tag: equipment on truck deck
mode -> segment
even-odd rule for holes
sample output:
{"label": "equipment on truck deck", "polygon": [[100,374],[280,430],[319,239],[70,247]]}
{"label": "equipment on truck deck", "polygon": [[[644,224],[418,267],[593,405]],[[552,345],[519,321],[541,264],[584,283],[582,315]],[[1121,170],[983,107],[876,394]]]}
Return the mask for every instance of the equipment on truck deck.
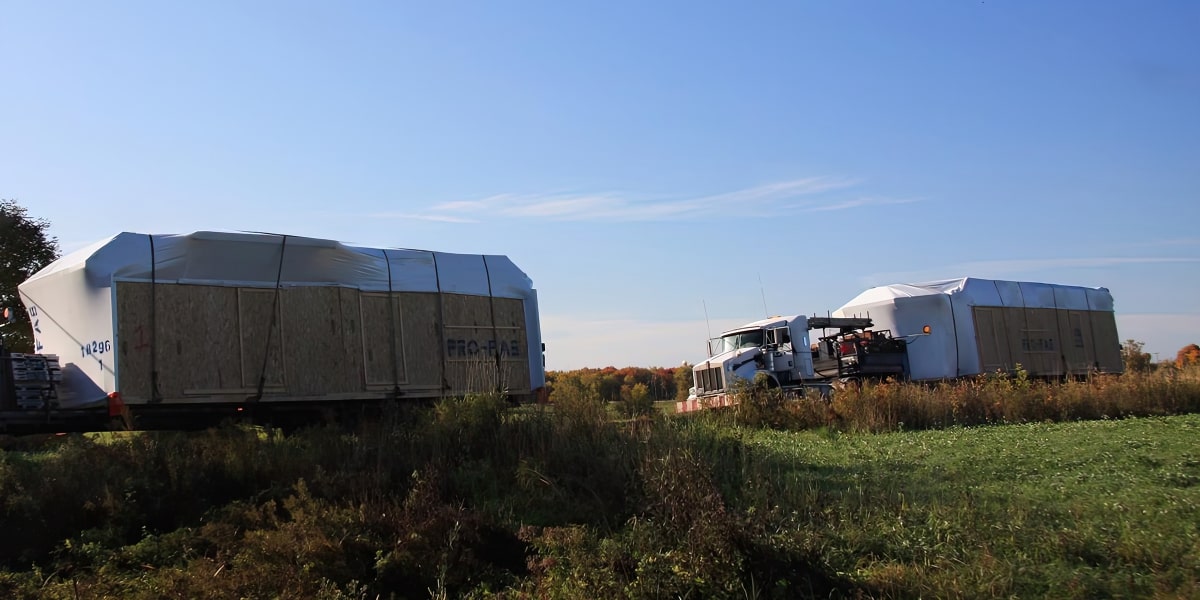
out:
{"label": "equipment on truck deck", "polygon": [[862,328],[821,337],[812,348],[814,372],[819,378],[840,379],[871,376],[904,376],[904,361],[907,351],[906,340],[894,338],[889,330],[871,330],[869,324]]}

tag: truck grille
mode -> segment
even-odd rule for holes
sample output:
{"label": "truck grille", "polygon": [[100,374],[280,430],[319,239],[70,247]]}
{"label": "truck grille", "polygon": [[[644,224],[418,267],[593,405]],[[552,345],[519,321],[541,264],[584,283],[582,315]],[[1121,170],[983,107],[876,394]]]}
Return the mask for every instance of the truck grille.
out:
{"label": "truck grille", "polygon": [[723,384],[722,371],[719,365],[714,367],[710,367],[696,371],[696,385],[698,393],[711,392],[723,389]]}

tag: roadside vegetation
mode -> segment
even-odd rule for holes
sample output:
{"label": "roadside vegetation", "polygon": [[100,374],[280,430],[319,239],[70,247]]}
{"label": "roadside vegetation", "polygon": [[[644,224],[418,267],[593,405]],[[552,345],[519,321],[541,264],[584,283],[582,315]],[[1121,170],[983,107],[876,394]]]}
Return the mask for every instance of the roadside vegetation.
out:
{"label": "roadside vegetation", "polygon": [[633,598],[1200,597],[1200,369],[1189,367],[1051,384],[1016,375],[934,386],[888,383],[840,389],[831,400],[785,400],[764,387],[746,385],[736,408],[680,417],[581,394],[557,395],[555,405],[511,407],[498,397],[476,396],[426,407],[398,406],[353,432],[332,424],[285,434],[236,424],[198,433],[150,432],[9,440],[0,465],[0,598]]}

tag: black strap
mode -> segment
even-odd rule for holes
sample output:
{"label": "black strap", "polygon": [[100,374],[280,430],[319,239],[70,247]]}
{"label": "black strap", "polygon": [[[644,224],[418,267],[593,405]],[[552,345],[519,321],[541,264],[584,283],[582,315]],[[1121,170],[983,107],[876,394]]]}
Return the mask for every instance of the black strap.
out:
{"label": "black strap", "polygon": [[393,285],[390,261],[387,254],[387,250],[384,248],[383,253],[387,270],[388,277],[389,321],[390,333],[389,340],[393,381],[393,395],[394,399],[399,399],[402,394],[402,392],[399,386],[397,345],[396,340],[396,319],[395,296],[393,290]]}
{"label": "black strap", "polygon": [[150,330],[151,392],[150,403],[157,403],[163,401],[158,381],[156,340],[157,336],[156,315],[156,256],[153,237],[151,233],[148,237],[150,249],[151,267],[151,293]]}
{"label": "black strap", "polygon": [[[1093,368],[1099,371],[1100,367],[1098,349],[1096,343],[1094,320],[1095,314],[1090,304],[1090,296],[1087,289],[1084,289],[1085,299],[1085,303],[1087,308],[1088,328],[1088,332],[1091,342],[1093,353]],[[1083,327],[1082,319],[1079,327]]]}
{"label": "black strap", "polygon": [[448,353],[445,336],[444,307],[444,301],[437,262],[436,253],[431,252],[435,273],[435,279],[437,290],[437,318],[441,360],[442,388],[443,392],[452,388],[447,379],[447,359]]}
{"label": "black strap", "polygon": [[482,257],[488,284],[489,307],[492,325],[493,340],[495,344],[494,357],[496,372],[496,387],[495,391],[498,393],[502,391],[502,377],[501,366],[500,343],[496,321],[495,302],[489,268],[486,255]]}
{"label": "black strap", "polygon": [[274,332],[277,322],[279,300],[281,288],[282,270],[286,247],[286,243],[288,236],[284,235],[282,239],[272,310],[270,325],[268,331],[262,364],[256,394],[252,400],[256,402],[261,400],[264,391],[266,371],[269,360],[270,349]]}

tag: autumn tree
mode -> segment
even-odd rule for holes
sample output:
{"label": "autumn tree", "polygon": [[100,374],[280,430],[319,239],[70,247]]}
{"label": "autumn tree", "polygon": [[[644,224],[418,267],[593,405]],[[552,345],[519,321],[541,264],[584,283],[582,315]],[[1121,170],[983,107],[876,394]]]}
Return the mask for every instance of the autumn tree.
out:
{"label": "autumn tree", "polygon": [[1124,365],[1127,372],[1145,372],[1150,370],[1152,362],[1151,354],[1143,352],[1144,343],[1133,339],[1127,339],[1122,346],[1121,354]]}
{"label": "autumn tree", "polygon": [[1187,366],[1196,365],[1200,364],[1200,346],[1194,343],[1186,346],[1178,351],[1175,361],[1175,366],[1179,368],[1183,368]]}
{"label": "autumn tree", "polygon": [[0,199],[0,307],[12,308],[15,313],[14,322],[0,325],[0,339],[9,350],[15,352],[33,352],[32,329],[28,315],[18,296],[18,285],[57,258],[60,252],[57,239],[46,234],[50,224],[47,220],[31,218],[24,207],[11,200]]}
{"label": "autumn tree", "polygon": [[551,399],[581,396],[592,398],[605,402],[622,402],[631,400],[646,401],[671,400],[675,398],[677,385],[674,370],[658,367],[626,367],[619,369],[610,366],[602,369],[586,368],[569,371],[547,371],[547,380]]}
{"label": "autumn tree", "polygon": [[678,401],[687,400],[690,389],[694,385],[693,374],[693,366],[685,362],[675,369],[673,374],[674,378],[676,393],[674,398]]}
{"label": "autumn tree", "polygon": [[645,416],[652,414],[654,410],[654,402],[650,394],[649,389],[644,383],[634,383],[631,388],[628,397],[623,398],[620,404],[620,410],[623,415],[631,418]]}

